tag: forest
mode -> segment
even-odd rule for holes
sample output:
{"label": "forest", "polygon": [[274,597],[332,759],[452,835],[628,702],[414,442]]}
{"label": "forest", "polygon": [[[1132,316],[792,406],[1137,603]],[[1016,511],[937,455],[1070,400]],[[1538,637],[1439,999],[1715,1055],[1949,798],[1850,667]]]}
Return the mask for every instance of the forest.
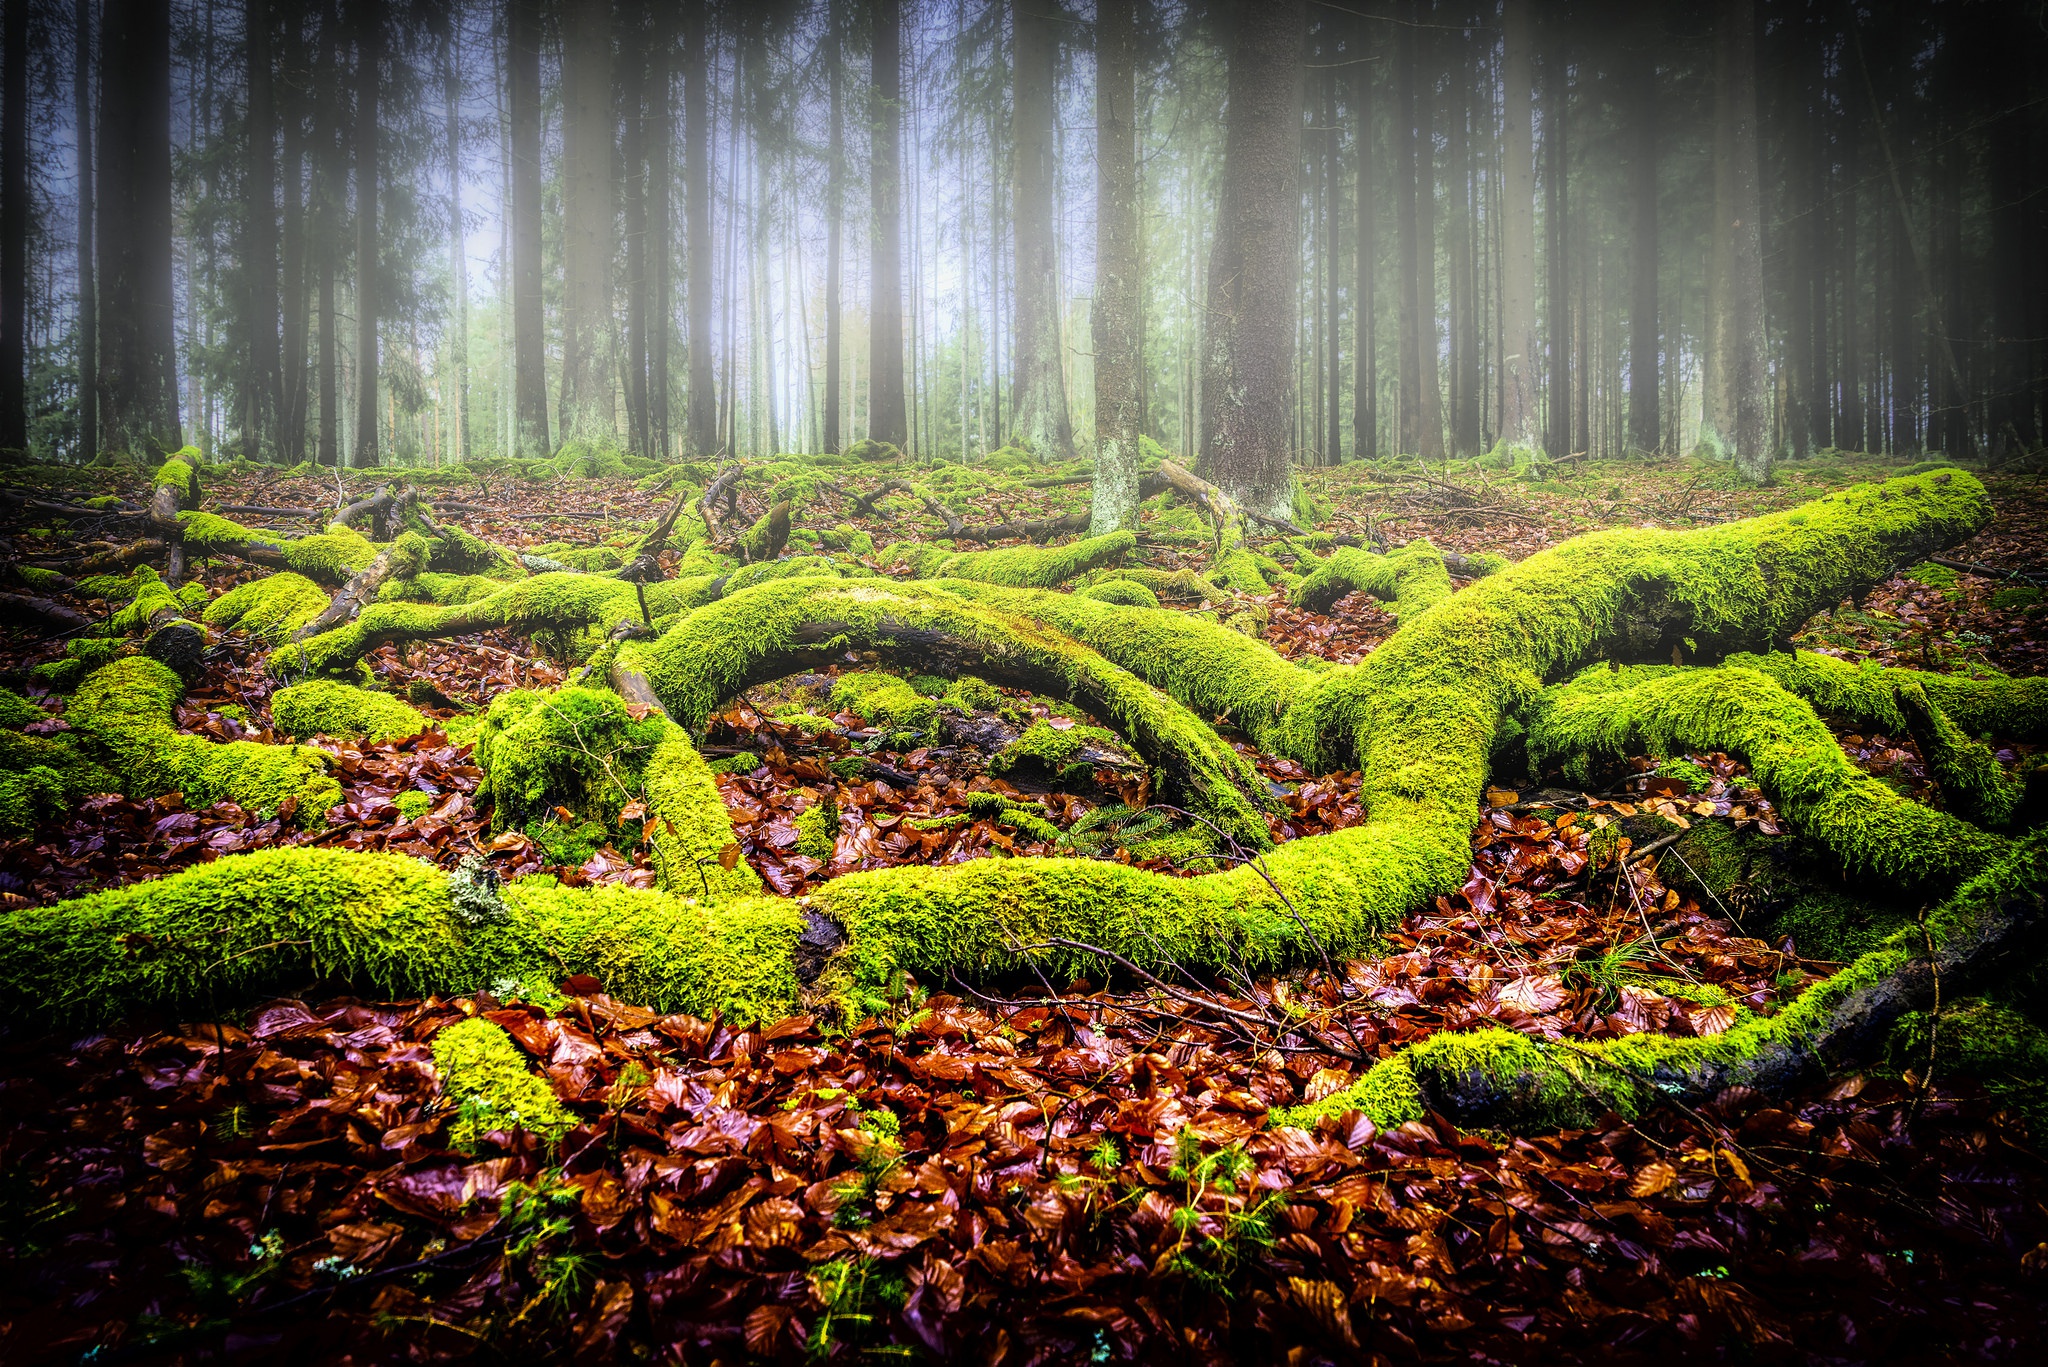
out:
{"label": "forest", "polygon": [[2048,1279],[2048,8],[2033,0],[0,0],[0,1362],[1268,1363],[2033,1360]]}

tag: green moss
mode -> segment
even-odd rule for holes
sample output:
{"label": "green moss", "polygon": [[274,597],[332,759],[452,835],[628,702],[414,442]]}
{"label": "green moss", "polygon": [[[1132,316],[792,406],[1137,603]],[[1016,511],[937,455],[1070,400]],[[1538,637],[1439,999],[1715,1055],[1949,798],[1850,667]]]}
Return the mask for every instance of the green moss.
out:
{"label": "green moss", "polygon": [[1348,593],[1363,592],[1394,605],[1396,618],[1405,622],[1450,596],[1452,586],[1440,552],[1426,540],[1418,539],[1389,554],[1378,554],[1358,548],[1338,548],[1295,588],[1290,596],[1293,606],[1323,613]]}
{"label": "green moss", "polygon": [[1683,784],[1687,793],[1699,793],[1711,786],[1713,775],[1703,767],[1689,760],[1678,759],[1664,761],[1655,771],[1657,776],[1674,780]]}
{"label": "green moss", "polygon": [[797,850],[800,854],[826,861],[831,860],[839,831],[837,803],[828,797],[811,804],[799,813],[794,824],[798,834]]}
{"label": "green moss", "polygon": [[901,547],[897,559],[912,566],[915,577],[923,579],[953,579],[1020,587],[1052,588],[1093,569],[1116,562],[1136,545],[1135,535],[1127,531],[1118,531],[1102,536],[1082,539],[1061,547],[1022,547],[948,554],[928,545],[908,544]]}
{"label": "green moss", "polygon": [[224,629],[240,629],[256,639],[272,643],[283,641],[320,614],[328,605],[330,594],[304,576],[290,572],[278,572],[238,585],[212,601],[205,610],[204,619],[208,626]]}
{"label": "green moss", "polygon": [[429,794],[415,789],[399,793],[394,801],[402,819],[413,822],[433,809],[435,798]]}
{"label": "green moss", "polygon": [[83,682],[68,707],[67,718],[86,744],[123,777],[123,789],[130,797],[150,797],[181,791],[189,807],[200,808],[225,799],[266,816],[291,803],[301,824],[316,828],[341,796],[339,784],[328,774],[326,756],[308,747],[266,745],[243,741],[220,744],[176,731],[171,713],[184,688],[175,673],[148,657],[130,656],[104,666]]}
{"label": "green moss", "polygon": [[1151,608],[1159,607],[1159,597],[1142,583],[1127,579],[1116,579],[1099,582],[1076,591],[1077,596],[1115,605]]}
{"label": "green moss", "polygon": [[607,545],[579,546],[557,541],[533,547],[529,554],[545,557],[573,570],[591,572],[620,569],[626,562],[626,556],[619,548]]}
{"label": "green moss", "polygon": [[708,770],[715,774],[749,774],[762,765],[760,756],[750,751],[742,751],[708,763]]}
{"label": "green moss", "polygon": [[1895,1068],[1925,1071],[1932,1056],[1937,1077],[1960,1075],[1977,1078],[1993,1096],[2021,1113],[2036,1137],[2048,1132],[2048,1093],[2044,1093],[2043,1080],[2048,1077],[2048,1031],[2009,1005],[1980,998],[1965,998],[1936,1012],[1914,1012],[1901,1019],[1888,1042],[1889,1060]]}
{"label": "green moss", "polygon": [[1001,708],[1007,700],[1006,696],[994,686],[972,675],[962,675],[952,681],[942,697],[943,702],[964,713],[991,712]]}
{"label": "green moss", "polygon": [[0,727],[19,728],[47,718],[48,714],[33,702],[9,690],[0,687]]}
{"label": "green moss", "polygon": [[199,485],[192,465],[175,455],[163,461],[156,471],[152,481],[153,488],[170,488],[176,496],[178,508],[195,509],[199,500]]}
{"label": "green moss", "polygon": [[1945,596],[1954,596],[1958,588],[1957,572],[1947,567],[1923,562],[1902,571],[1901,577],[1928,587],[1936,588],[1943,591]]}
{"label": "green moss", "polygon": [[469,1018],[439,1031],[433,1038],[432,1051],[445,1105],[457,1112],[448,1134],[451,1146],[463,1152],[474,1152],[480,1140],[491,1131],[522,1129],[538,1134],[552,1144],[574,1126],[576,1120],[564,1109],[545,1079],[530,1072],[525,1057],[503,1027],[481,1018]]}
{"label": "green moss", "polygon": [[199,555],[215,554],[238,555],[253,542],[274,547],[283,555],[288,569],[324,584],[341,585],[355,572],[368,566],[377,555],[377,547],[353,528],[337,524],[320,533],[295,539],[279,540],[269,533],[251,530],[218,515],[201,512],[181,513],[179,518],[187,551]]}
{"label": "green moss", "polygon": [[109,625],[112,632],[119,635],[136,635],[148,630],[153,617],[162,612],[180,613],[184,609],[176,593],[165,584],[154,568],[138,564],[126,579],[128,603],[114,613]]}
{"label": "green moss", "polygon": [[1908,684],[1920,686],[1933,704],[1970,735],[2033,743],[2048,741],[2048,678],[1975,679],[1847,661],[1805,650],[1795,652],[1743,653],[1728,656],[1727,664],[1761,672],[1821,711],[1860,727],[1900,735],[1909,727],[1896,699],[1897,689]]}
{"label": "green moss", "polygon": [[48,766],[33,765],[0,773],[0,833],[13,834],[32,829],[38,821],[58,817],[70,809],[63,775]]}
{"label": "green moss", "polygon": [[1086,746],[1115,751],[1121,749],[1121,742],[1112,732],[1096,727],[1077,725],[1064,729],[1055,728],[1046,720],[1039,720],[990,759],[988,767],[991,774],[1005,773],[1019,765],[1035,766],[1056,775],[1074,760],[1075,755]]}
{"label": "green moss", "polygon": [[921,695],[897,676],[872,672],[855,672],[840,676],[833,689],[830,705],[835,709],[854,713],[873,725],[894,732],[921,733],[928,731],[936,721],[937,705],[931,698]]}
{"label": "green moss", "polygon": [[[12,832],[25,830],[37,820],[72,811],[88,796],[121,791],[121,783],[113,774],[80,751],[71,737],[62,734],[47,738],[0,730],[0,828]],[[50,779],[55,778],[60,805],[52,811]],[[25,780],[18,788],[8,783],[14,777]]]}
{"label": "green moss", "polygon": [[1658,754],[1718,750],[1746,759],[1760,785],[1802,834],[1825,845],[1856,873],[1912,884],[1954,885],[1995,861],[2007,846],[2001,841],[1947,815],[1913,803],[1852,765],[1812,708],[1754,670],[1731,666],[1707,671],[1641,667],[1617,670],[1595,665],[1566,684],[1546,691],[1529,713],[1529,754],[1539,766],[1567,757],[1604,756],[1618,758],[1632,749]]}
{"label": "green moss", "polygon": [[2042,601],[2041,589],[2030,587],[2007,587],[1994,591],[1991,601],[1993,608],[2002,611],[2021,611],[2034,606]]}
{"label": "green moss", "polygon": [[338,737],[362,736],[374,742],[420,735],[427,727],[427,719],[420,712],[393,696],[326,680],[315,680],[277,690],[270,699],[273,724],[284,734],[301,738],[323,735]]}

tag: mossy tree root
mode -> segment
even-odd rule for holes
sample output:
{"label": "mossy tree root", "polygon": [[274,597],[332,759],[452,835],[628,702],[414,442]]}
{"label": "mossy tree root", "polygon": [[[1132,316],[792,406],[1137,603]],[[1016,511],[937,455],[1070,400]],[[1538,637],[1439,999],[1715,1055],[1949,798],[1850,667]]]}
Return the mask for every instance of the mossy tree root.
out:
{"label": "mossy tree root", "polygon": [[1823,713],[1839,717],[1857,726],[1897,734],[1911,725],[1897,698],[1902,686],[1915,685],[1954,724],[1970,735],[2028,743],[2048,742],[2048,677],[1978,679],[1843,660],[1808,650],[1734,654],[1725,662],[1761,671]]}
{"label": "mossy tree root", "polygon": [[1923,683],[1911,679],[1900,681],[1895,690],[1897,702],[1930,776],[1936,781],[1948,806],[1966,820],[1988,829],[2005,830],[2019,823],[2023,809],[2029,806],[2029,789],[2040,783],[2044,772],[2038,765],[2024,782],[2007,776],[1988,746],[1965,734],[1930,697]]}
{"label": "mossy tree root", "polygon": [[1735,666],[1706,670],[1642,667],[1615,670],[1595,665],[1570,682],[1545,691],[1528,713],[1528,742],[1532,766],[1564,762],[1568,775],[1591,757],[1619,758],[1636,748],[1667,757],[1689,750],[1720,750],[1747,761],[1761,786],[1802,834],[1831,850],[1853,875],[1919,886],[1951,887],[1987,867],[2004,853],[2008,842],[1946,813],[1913,802],[1852,765],[1812,707],[1757,671]]}
{"label": "mossy tree root", "polygon": [[1361,592],[1393,605],[1396,619],[1405,622],[1451,595],[1452,587],[1444,558],[1428,540],[1419,539],[1385,555],[1359,548],[1339,548],[1320,562],[1292,592],[1289,599],[1294,607],[1322,613],[1351,592]]}
{"label": "mossy tree root", "polygon": [[1271,847],[1262,811],[1270,802],[1254,770],[1204,721],[1168,695],[1063,635],[934,585],[855,580],[793,579],[755,586],[698,610],[652,643],[628,642],[620,649],[618,668],[644,676],[675,721],[693,729],[725,701],[750,687],[825,664],[852,647],[876,651],[889,661],[947,675],[968,674],[1074,701],[1115,727],[1153,768],[1162,794],[1206,818],[1239,845],[1256,850]]}

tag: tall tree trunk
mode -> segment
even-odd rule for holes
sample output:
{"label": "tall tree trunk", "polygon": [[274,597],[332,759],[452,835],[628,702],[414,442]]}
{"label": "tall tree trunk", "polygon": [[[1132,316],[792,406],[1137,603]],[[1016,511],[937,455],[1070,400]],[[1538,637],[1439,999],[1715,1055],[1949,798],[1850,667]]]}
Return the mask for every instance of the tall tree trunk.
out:
{"label": "tall tree trunk", "polygon": [[[1396,156],[1397,276],[1397,454],[1412,455],[1423,449],[1422,355],[1423,347],[1421,311],[1417,165],[1417,47],[1413,23],[1402,24],[1397,42],[1397,124],[1394,134]],[[1407,7],[1412,20],[1415,6]]]}
{"label": "tall tree trunk", "polygon": [[[280,364],[281,388],[277,427],[280,463],[295,464],[304,460],[308,393],[307,355],[308,307],[306,180],[306,120],[310,92],[302,79],[285,85],[281,111],[283,157],[281,173],[282,205],[280,315],[282,330]],[[294,71],[304,72],[307,58],[303,15],[287,13],[287,45],[281,62]]]}
{"label": "tall tree trunk", "polygon": [[[1336,109],[1336,89],[1339,79],[1334,71],[1325,71],[1322,79],[1323,131],[1322,171],[1326,190],[1322,230],[1326,264],[1323,300],[1324,355],[1326,364],[1323,462],[1335,465],[1343,461],[1343,442],[1341,424],[1342,377],[1340,260],[1341,226],[1343,222],[1343,177]],[[1332,35],[1328,43],[1333,60],[1339,60],[1334,21],[1325,20],[1325,29]]]}
{"label": "tall tree trunk", "polygon": [[1138,499],[1140,415],[1139,411],[1138,286],[1142,270],[1136,204],[1135,97],[1135,0],[1098,0],[1096,26],[1096,278],[1092,319],[1096,437],[1091,532],[1099,536],[1135,521]]}
{"label": "tall tree trunk", "polygon": [[822,446],[828,453],[842,451],[841,412],[842,282],[844,171],[843,27],[842,0],[828,0],[828,30],[829,134],[826,199],[827,251],[825,298],[825,375],[822,423]]}
{"label": "tall tree trunk", "polygon": [[319,22],[320,53],[316,80],[314,174],[312,227],[317,255],[315,317],[315,384],[319,409],[315,459],[324,466],[337,466],[342,459],[339,444],[338,348],[336,330],[335,287],[343,241],[340,225],[343,218],[347,169],[346,133],[342,118],[341,30],[336,0],[324,0]]}
{"label": "tall tree trunk", "polygon": [[103,9],[97,201],[100,216],[97,237],[100,316],[99,387],[103,405],[101,431],[104,449],[138,455],[182,446],[176,386],[170,128],[171,101],[169,7],[158,0],[108,0]]}
{"label": "tall tree trunk", "polygon": [[91,106],[91,69],[93,0],[75,0],[73,90],[77,164],[77,229],[76,262],[79,322],[78,365],[79,462],[91,463],[97,460],[99,431],[97,373],[97,311],[94,253],[95,207],[93,172],[95,142]]}
{"label": "tall tree trunk", "polygon": [[1531,67],[1534,41],[1529,0],[1504,0],[1502,235],[1502,325],[1503,331],[1502,440],[1512,446],[1530,446],[1537,440],[1538,364],[1542,341],[1537,331],[1535,303],[1536,261]]}
{"label": "tall tree trunk", "polygon": [[609,273],[613,250],[611,47],[611,0],[570,0],[565,7],[561,90],[563,167],[563,267],[562,312],[563,362],[558,421],[562,441],[615,439],[610,375],[604,361],[611,320]]}
{"label": "tall tree trunk", "polygon": [[649,171],[645,143],[647,82],[646,17],[643,7],[636,7],[619,55],[624,132],[621,154],[626,270],[626,340],[625,385],[630,449],[643,456],[652,455],[648,404],[647,209],[646,178]]}
{"label": "tall tree trunk", "polygon": [[720,450],[712,328],[714,300],[714,253],[710,165],[713,144],[708,87],[710,65],[704,6],[694,4],[686,8],[685,48],[685,154],[688,389],[686,416],[688,454],[704,459]]}
{"label": "tall tree trunk", "polygon": [[1481,392],[1482,357],[1478,339],[1469,122],[1470,101],[1466,93],[1472,83],[1468,45],[1460,41],[1461,59],[1452,69],[1449,141],[1446,186],[1456,193],[1447,195],[1448,218],[1446,237],[1450,291],[1450,358],[1452,366],[1451,450],[1463,458],[1478,454],[1482,443]]}
{"label": "tall tree trunk", "polygon": [[273,136],[276,120],[273,96],[271,41],[272,22],[269,0],[244,0],[248,94],[248,163],[244,197],[248,216],[243,267],[248,287],[246,326],[250,340],[247,410],[256,418],[246,435],[249,458],[259,458],[266,441],[275,455],[279,449],[276,424],[283,407],[277,244],[276,178]]}
{"label": "tall tree trunk", "polygon": [[1573,452],[1571,366],[1573,337],[1567,250],[1567,137],[1569,97],[1562,25],[1558,23],[1547,37],[1544,66],[1544,119],[1547,268],[1546,320],[1549,397],[1545,449],[1555,459]]}
{"label": "tall tree trunk", "polygon": [[1629,364],[1629,443],[1642,451],[1657,451],[1662,445],[1659,385],[1658,278],[1655,55],[1646,42],[1632,58],[1630,118],[1634,125],[1630,165],[1630,194],[1632,211],[1630,351]]}
{"label": "tall tree trunk", "polygon": [[379,463],[378,381],[379,377],[378,333],[380,240],[378,230],[379,166],[379,94],[382,45],[382,0],[358,0],[358,15],[355,165],[357,204],[356,301],[357,323],[356,369],[357,379],[357,414],[352,465],[371,468]]}
{"label": "tall tree trunk", "polygon": [[4,23],[0,23],[0,43],[4,43],[4,105],[0,105],[0,449],[26,450],[28,443],[26,403],[27,323],[27,254],[29,219],[28,124],[28,0],[5,0]]}
{"label": "tall tree trunk", "polygon": [[647,225],[650,280],[648,350],[648,422],[652,456],[665,460],[671,455],[670,408],[670,345],[673,332],[673,247],[672,186],[673,70],[675,37],[673,9],[658,2],[652,6],[651,96],[647,138]]}
{"label": "tall tree trunk", "polygon": [[872,211],[868,433],[870,438],[902,447],[908,438],[904,380],[902,278],[900,232],[900,146],[901,92],[900,0],[872,0],[872,87],[873,129],[870,179]]}
{"label": "tall tree trunk", "polygon": [[1064,459],[1072,455],[1072,436],[1062,372],[1056,243],[1052,225],[1057,170],[1054,151],[1053,108],[1058,42],[1055,21],[1044,0],[1013,0],[1012,198],[1015,263],[1012,430],[1017,440],[1049,459]]}
{"label": "tall tree trunk", "polygon": [[1418,322],[1420,421],[1418,453],[1427,459],[1440,459],[1445,455],[1443,401],[1439,361],[1441,340],[1436,305],[1436,181],[1434,145],[1436,42],[1425,35],[1422,41],[1424,71],[1428,78],[1417,100],[1415,225],[1416,231],[1416,302]]}
{"label": "tall tree trunk", "polygon": [[450,16],[452,32],[445,50],[444,80],[450,185],[450,263],[453,299],[450,346],[453,387],[449,449],[451,461],[459,464],[467,459],[469,370],[468,355],[469,310],[467,260],[461,189],[462,160],[461,143],[460,9]]}
{"label": "tall tree trunk", "polygon": [[1298,226],[1305,0],[1278,0],[1240,9],[1228,64],[1228,127],[1208,326],[1203,400],[1212,417],[1206,423],[1201,472],[1243,507],[1262,513],[1288,516],[1292,501],[1290,432],[1296,385],[1297,286],[1302,262]]}
{"label": "tall tree trunk", "polygon": [[1724,138],[1727,152],[1726,197],[1715,196],[1723,211],[1715,226],[1715,249],[1722,264],[1716,274],[1721,305],[1713,329],[1717,354],[1713,370],[1720,392],[1718,403],[1735,466],[1747,477],[1760,482],[1771,478],[1775,454],[1769,431],[1770,400],[1765,355],[1759,152],[1756,101],[1757,62],[1753,0],[1720,0],[1717,18],[1718,75],[1725,72],[1725,106],[1717,91],[1717,116],[1725,122]]}
{"label": "tall tree trunk", "polygon": [[[1375,280],[1377,261],[1376,208],[1378,198],[1373,187],[1374,150],[1373,89],[1370,64],[1352,68],[1352,98],[1357,110],[1356,157],[1357,205],[1354,347],[1354,448],[1362,460],[1372,461],[1378,458],[1377,336]],[[1361,61],[1366,48],[1364,20],[1361,16],[1354,26]]]}
{"label": "tall tree trunk", "polygon": [[540,67],[541,26],[539,0],[507,0],[509,130],[511,154],[511,267],[514,346],[514,446],[516,455],[530,459],[544,456],[551,450],[546,395],[541,203],[540,132],[541,108]]}

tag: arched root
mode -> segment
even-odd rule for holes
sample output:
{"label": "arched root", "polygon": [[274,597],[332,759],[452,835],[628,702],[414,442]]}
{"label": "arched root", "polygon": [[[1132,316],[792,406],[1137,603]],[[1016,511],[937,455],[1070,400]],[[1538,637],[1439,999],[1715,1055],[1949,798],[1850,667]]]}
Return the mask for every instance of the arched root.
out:
{"label": "arched root", "polygon": [[1362,592],[1394,606],[1396,618],[1404,623],[1451,595],[1452,587],[1443,556],[1427,540],[1419,539],[1395,551],[1380,554],[1358,548],[1339,548],[1322,560],[1292,592],[1290,600],[1294,607],[1322,613],[1351,592]]}
{"label": "arched root", "polygon": [[891,660],[946,674],[964,673],[1072,700],[1111,724],[1154,769],[1159,788],[1168,800],[1192,809],[1245,848],[1264,849],[1272,842],[1260,812],[1268,800],[1254,771],[1209,725],[1174,699],[1088,649],[1033,622],[932,585],[807,579],[760,585],[698,610],[654,643],[628,642],[619,653],[619,668],[644,675],[675,721],[693,728],[726,700],[758,684],[828,662],[850,648],[874,650]]}
{"label": "arched root", "polygon": [[1755,670],[1733,667],[1700,670],[1648,667],[1611,670],[1596,665],[1568,683],[1546,691],[1527,714],[1532,766],[1602,756],[1618,759],[1633,748],[1668,756],[1690,749],[1725,751],[1749,763],[1759,783],[1802,834],[1834,852],[1852,874],[1917,886],[1951,887],[1987,867],[2007,850],[2007,842],[1954,817],[1911,801],[1852,765],[1813,708]]}
{"label": "arched root", "polygon": [[1898,734],[1911,724],[1898,702],[1898,689],[1909,684],[1922,688],[1929,702],[1968,735],[2031,743],[2048,741],[2048,677],[1977,679],[1844,660],[1803,650],[1732,655],[1726,662],[1766,673],[1789,691],[1811,703],[1819,711],[1843,718],[1857,726]]}

